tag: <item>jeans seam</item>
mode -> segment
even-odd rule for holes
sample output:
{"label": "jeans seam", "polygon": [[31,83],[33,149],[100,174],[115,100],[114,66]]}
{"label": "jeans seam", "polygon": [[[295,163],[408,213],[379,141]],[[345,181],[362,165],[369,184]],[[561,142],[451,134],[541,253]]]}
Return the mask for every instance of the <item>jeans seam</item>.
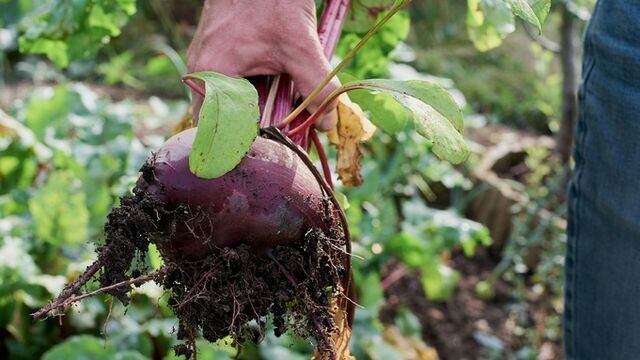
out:
{"label": "jeans seam", "polygon": [[[569,240],[567,250],[572,261],[569,276],[571,280],[565,291],[572,296],[565,306],[570,309],[570,314],[569,318],[564,318],[567,322],[566,327],[569,333],[569,338],[564,340],[570,345],[566,346],[567,359],[571,360],[575,358],[576,344],[576,329],[575,325],[576,311],[576,300],[575,291],[577,278],[578,252],[577,242],[580,237],[580,230],[581,208],[580,204],[581,184],[584,161],[585,140],[588,132],[585,111],[586,106],[585,95],[590,77],[595,64],[595,60],[591,55],[587,60],[583,77],[580,102],[581,109],[578,120],[576,148],[576,163],[574,172],[573,191],[573,197],[570,204],[573,218],[574,229],[573,238]],[[585,51],[589,51],[589,43],[585,40]]]}

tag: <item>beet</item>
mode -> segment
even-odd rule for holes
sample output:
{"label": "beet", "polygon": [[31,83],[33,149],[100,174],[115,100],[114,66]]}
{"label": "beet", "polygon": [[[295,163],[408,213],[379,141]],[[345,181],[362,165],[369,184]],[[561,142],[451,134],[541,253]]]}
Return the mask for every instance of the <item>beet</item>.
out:
{"label": "beet", "polygon": [[318,181],[309,169],[294,152],[281,143],[260,137],[256,138],[249,152],[236,168],[218,179],[202,179],[189,172],[188,157],[196,132],[195,127],[175,135],[166,142],[147,163],[138,182],[138,188],[162,202],[170,209],[186,205],[193,213],[206,213],[207,222],[191,227],[188,221],[178,225],[174,238],[167,248],[175,254],[194,258],[206,255],[214,248],[246,244],[260,250],[300,240],[305,232],[312,228],[320,228],[326,231],[326,214],[327,204]]}
{"label": "beet", "polygon": [[[330,189],[303,150],[272,128],[262,130],[265,137],[257,137],[246,155],[236,168],[218,179],[201,179],[189,172],[188,158],[197,129],[186,130],[169,139],[145,164],[133,193],[122,198],[119,207],[113,209],[105,226],[105,245],[98,250],[98,261],[83,275],[84,281],[101,269],[99,280],[102,287],[126,304],[132,283],[153,278],[168,291],[167,302],[178,319],[177,338],[185,341],[175,351],[188,356],[195,350],[195,340],[198,335],[212,342],[231,336],[237,343],[260,340],[267,315],[272,319],[276,336],[288,331],[305,338],[315,338],[319,352],[336,355],[329,339],[336,326],[333,319],[333,299],[345,302],[345,289],[350,289],[349,235],[345,218]],[[151,277],[140,275],[150,272],[145,266],[148,247],[153,243],[158,247],[165,265]],[[74,293],[79,287],[73,284],[67,290]]]}

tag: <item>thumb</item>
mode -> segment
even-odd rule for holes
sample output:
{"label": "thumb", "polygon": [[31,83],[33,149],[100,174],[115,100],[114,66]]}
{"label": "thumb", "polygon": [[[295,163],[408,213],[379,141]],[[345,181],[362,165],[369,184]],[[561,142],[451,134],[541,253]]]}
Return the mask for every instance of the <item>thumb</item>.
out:
{"label": "thumb", "polygon": [[[318,86],[333,69],[325,56],[319,41],[313,41],[313,46],[305,49],[291,58],[284,64],[285,70],[293,79],[296,88],[305,98]],[[320,117],[316,125],[321,131],[326,131],[334,127],[337,121],[337,115],[335,111],[337,103],[335,100],[324,111],[325,115]],[[337,89],[340,85],[339,80],[334,77],[321,91],[314,99],[309,106],[310,112],[315,112],[331,92]]]}

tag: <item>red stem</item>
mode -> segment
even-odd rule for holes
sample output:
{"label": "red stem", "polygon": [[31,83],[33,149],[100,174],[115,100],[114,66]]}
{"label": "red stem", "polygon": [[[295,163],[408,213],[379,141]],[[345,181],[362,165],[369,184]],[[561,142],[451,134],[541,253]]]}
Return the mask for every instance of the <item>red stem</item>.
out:
{"label": "red stem", "polygon": [[[318,30],[319,39],[324,49],[325,54],[328,59],[332,57],[340,37],[347,11],[350,4],[350,0],[327,0],[326,4],[319,23]],[[295,94],[291,80],[282,78],[278,91],[278,95],[276,99],[275,112],[272,118],[274,122],[278,122],[282,120],[291,109]],[[306,136],[300,136],[294,140],[297,144],[306,148]]]}
{"label": "red stem", "polygon": [[316,111],[315,113],[310,116],[302,123],[298,125],[294,128],[285,133],[287,136],[292,137],[301,132],[304,131],[308,130],[312,124],[314,124],[316,120],[317,120],[321,113],[320,111]]}
{"label": "red stem", "polygon": [[205,98],[205,90],[197,83],[193,79],[189,78],[183,78],[183,82],[196,93],[201,96]]}
{"label": "red stem", "polygon": [[325,179],[332,190],[334,189],[331,176],[331,172],[329,167],[327,157],[322,144],[319,139],[316,131],[312,129],[309,133],[309,135],[318,153],[322,167]]}
{"label": "red stem", "polygon": [[350,0],[328,0],[320,21],[318,32],[321,44],[323,44],[326,56],[329,60],[333,56],[341,34],[346,14],[350,4]]}

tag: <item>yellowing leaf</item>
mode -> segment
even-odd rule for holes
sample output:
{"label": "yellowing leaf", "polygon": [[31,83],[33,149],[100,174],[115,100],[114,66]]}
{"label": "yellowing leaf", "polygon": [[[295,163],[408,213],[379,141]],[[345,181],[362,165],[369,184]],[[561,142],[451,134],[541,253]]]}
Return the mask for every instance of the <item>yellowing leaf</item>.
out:
{"label": "yellowing leaf", "polygon": [[[350,355],[349,348],[349,342],[352,334],[352,330],[348,323],[347,308],[348,300],[343,297],[339,299],[334,297],[332,302],[333,306],[333,319],[337,329],[331,334],[331,342],[335,351],[336,357],[337,360],[356,360],[354,356]],[[316,351],[310,360],[325,360],[330,359],[330,354],[320,354],[316,349]]]}
{"label": "yellowing leaf", "polygon": [[191,128],[194,126],[193,119],[193,107],[189,106],[187,110],[183,115],[176,125],[173,128],[171,132],[172,136],[177,134],[183,131]]}
{"label": "yellowing leaf", "polygon": [[337,161],[336,170],[343,184],[347,186],[359,186],[363,181],[360,171],[360,161],[362,154],[359,146],[359,142],[369,140],[377,128],[367,119],[359,105],[355,104],[345,95],[341,95],[338,100],[338,122],[335,128],[331,129],[328,133],[328,137],[331,143],[337,147]]}

